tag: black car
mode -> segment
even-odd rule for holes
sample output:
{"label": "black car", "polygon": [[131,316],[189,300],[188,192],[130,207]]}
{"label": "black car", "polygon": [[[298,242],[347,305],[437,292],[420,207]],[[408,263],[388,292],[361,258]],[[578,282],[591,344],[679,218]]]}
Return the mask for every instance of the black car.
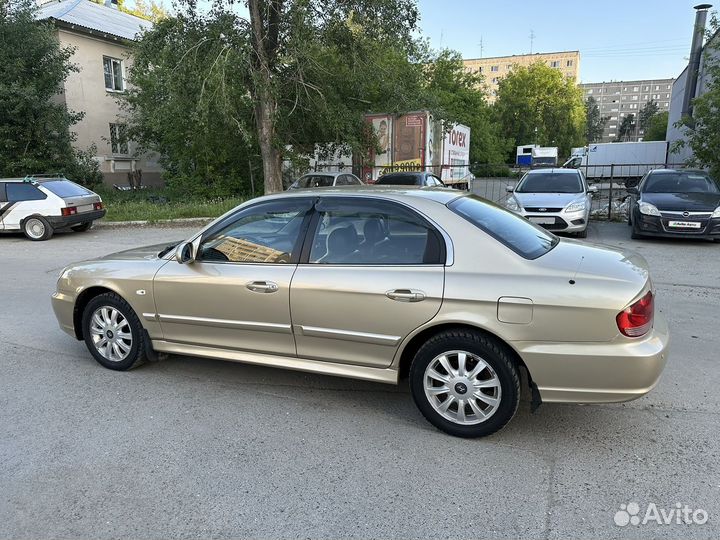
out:
{"label": "black car", "polygon": [[720,186],[707,172],[699,170],[675,169],[659,169],[648,172],[636,188],[628,188],[628,192],[632,197],[628,222],[632,229],[632,239],[647,236],[705,238],[720,242]]}
{"label": "black car", "polygon": [[388,185],[411,186],[426,186],[430,187],[435,186],[445,186],[441,179],[429,172],[394,172],[380,176],[375,185]]}

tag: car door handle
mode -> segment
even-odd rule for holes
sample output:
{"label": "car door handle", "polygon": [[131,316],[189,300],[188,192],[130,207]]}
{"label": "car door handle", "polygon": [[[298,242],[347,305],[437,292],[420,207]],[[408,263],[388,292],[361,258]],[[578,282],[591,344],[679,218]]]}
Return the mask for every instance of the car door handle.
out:
{"label": "car door handle", "polygon": [[387,297],[393,300],[404,302],[418,302],[424,300],[426,296],[424,292],[422,291],[411,289],[394,289],[396,290],[387,291],[386,294]]}
{"label": "car door handle", "polygon": [[253,281],[246,284],[246,288],[250,290],[255,292],[266,293],[272,293],[277,291],[278,287],[277,283],[270,281]]}

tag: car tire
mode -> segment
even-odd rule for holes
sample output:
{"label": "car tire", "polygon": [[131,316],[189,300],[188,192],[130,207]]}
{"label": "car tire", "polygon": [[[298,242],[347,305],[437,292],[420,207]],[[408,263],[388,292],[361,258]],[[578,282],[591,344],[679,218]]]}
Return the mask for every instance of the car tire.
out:
{"label": "car tire", "polygon": [[[511,420],[517,411],[520,394],[520,379],[517,366],[505,348],[494,339],[475,331],[458,329],[443,331],[430,338],[417,352],[412,362],[409,375],[411,392],[416,405],[425,418],[437,428],[451,435],[468,438],[484,437],[501,429]],[[471,397],[461,401],[462,395]],[[473,393],[470,384],[476,389]],[[476,397],[479,392],[482,396]]]}
{"label": "car tire", "polygon": [[147,359],[146,352],[146,339],[144,330],[136,314],[129,304],[121,297],[114,293],[104,293],[90,300],[83,311],[82,324],[83,337],[87,347],[95,359],[106,368],[121,371],[129,370],[140,365]]}
{"label": "car tire", "polygon": [[76,232],[85,232],[91,229],[93,225],[92,221],[88,222],[82,223],[81,224],[77,225],[71,227],[72,230]]}
{"label": "car tire", "polygon": [[587,238],[588,233],[587,228],[582,231],[579,232],[575,235],[579,238]]}
{"label": "car tire", "polygon": [[33,241],[44,241],[50,239],[53,235],[54,231],[52,226],[43,216],[30,216],[23,221],[22,228],[23,232],[27,238]]}

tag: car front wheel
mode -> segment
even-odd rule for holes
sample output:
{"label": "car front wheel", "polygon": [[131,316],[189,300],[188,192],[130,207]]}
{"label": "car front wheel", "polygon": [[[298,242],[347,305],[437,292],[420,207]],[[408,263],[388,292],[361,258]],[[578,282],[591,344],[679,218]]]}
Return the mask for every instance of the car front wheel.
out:
{"label": "car front wheel", "polygon": [[146,359],[145,339],[142,326],[136,314],[127,302],[121,297],[114,293],[106,293],[97,296],[90,300],[83,311],[82,326],[84,340],[93,357],[103,366],[115,370],[124,371],[142,364]]}
{"label": "car front wheel", "polygon": [[468,330],[451,330],[439,333],[426,342],[416,354],[410,369],[410,386],[415,403],[428,421],[438,428],[451,435],[470,438],[490,435],[505,426],[513,417],[518,407],[520,391],[520,380],[517,368],[507,351],[495,340],[480,333]]}

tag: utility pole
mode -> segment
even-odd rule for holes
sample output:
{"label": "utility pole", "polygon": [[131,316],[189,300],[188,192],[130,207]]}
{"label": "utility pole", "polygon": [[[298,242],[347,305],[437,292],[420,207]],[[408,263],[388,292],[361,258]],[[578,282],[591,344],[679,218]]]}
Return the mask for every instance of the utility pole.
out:
{"label": "utility pole", "polygon": [[480,37],[479,47],[480,49],[480,58],[483,58],[484,47],[482,34]]}
{"label": "utility pole", "polygon": [[534,40],[536,36],[534,32],[535,31],[531,29],[530,36],[530,54],[533,54],[533,50]]}

